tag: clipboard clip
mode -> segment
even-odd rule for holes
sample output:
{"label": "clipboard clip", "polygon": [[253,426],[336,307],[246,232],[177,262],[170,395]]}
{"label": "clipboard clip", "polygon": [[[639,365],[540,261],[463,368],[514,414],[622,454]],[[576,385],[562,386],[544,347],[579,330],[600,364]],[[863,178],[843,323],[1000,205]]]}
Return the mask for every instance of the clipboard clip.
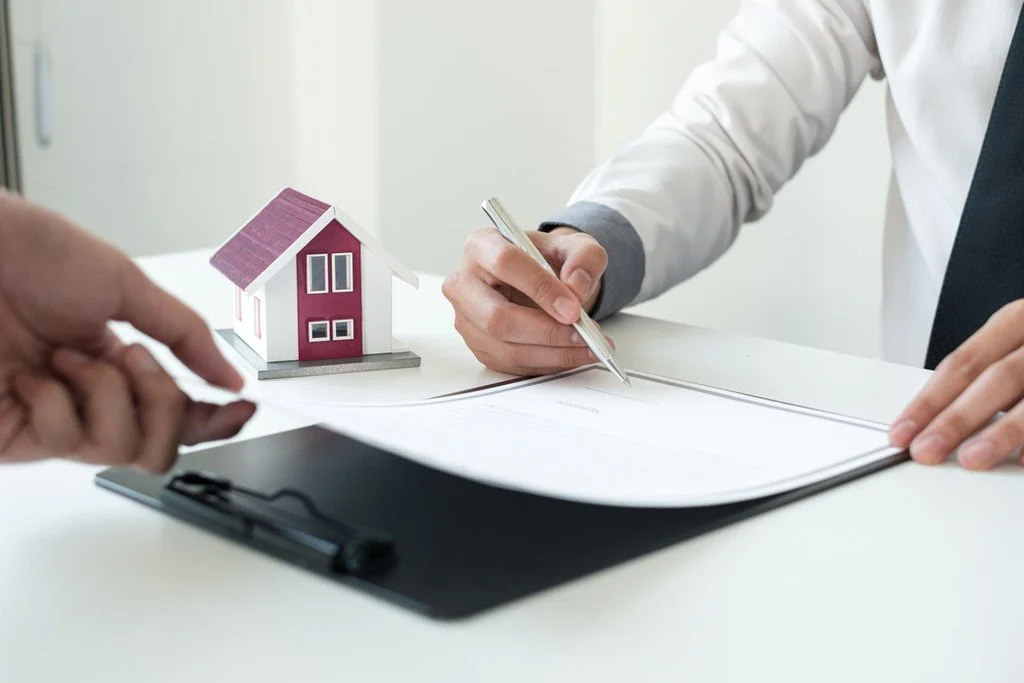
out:
{"label": "clipboard clip", "polygon": [[[201,471],[183,471],[168,478],[161,496],[162,501],[262,544],[272,546],[310,566],[331,572],[360,576],[378,573],[390,566],[394,559],[394,541],[390,536],[353,527],[324,516],[309,497],[300,491],[286,488],[267,493],[239,486],[229,479]],[[281,499],[292,499],[299,502],[307,515],[295,514],[274,504]]]}

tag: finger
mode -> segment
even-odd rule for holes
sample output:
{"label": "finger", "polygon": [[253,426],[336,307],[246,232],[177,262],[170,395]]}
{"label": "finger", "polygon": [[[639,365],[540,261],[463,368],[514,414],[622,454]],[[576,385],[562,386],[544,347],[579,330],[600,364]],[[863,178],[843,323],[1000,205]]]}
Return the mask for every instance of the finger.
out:
{"label": "finger", "polygon": [[982,374],[985,369],[1024,344],[1024,309],[1021,302],[1014,302],[994,314],[985,325],[939,364],[925,386],[894,422],[889,437],[894,446],[904,448],[910,445],[934,419],[943,410]]}
{"label": "finger", "polygon": [[67,380],[78,396],[81,404],[90,448],[84,459],[90,462],[100,462],[108,464],[131,464],[138,455],[141,438],[134,401],[128,378],[118,367],[107,361],[94,359],[69,349],[60,349],[54,353],[52,363],[54,370]]}
{"label": "finger", "polygon": [[577,367],[595,362],[597,360],[588,347],[557,347],[503,342],[495,339],[464,318],[457,321],[457,329],[480,360],[488,367],[496,371],[519,375],[534,374],[547,374]]}
{"label": "finger", "polygon": [[24,373],[13,377],[14,395],[20,403],[25,416],[25,424],[31,431],[32,439],[43,452],[44,457],[67,457],[79,450],[83,445],[84,435],[77,413],[75,403],[67,388],[53,378],[33,373]]}
{"label": "finger", "polygon": [[107,328],[102,336],[98,351],[94,355],[105,359],[109,361],[116,362],[121,358],[126,348],[124,343],[111,329]]}
{"label": "finger", "polygon": [[137,266],[129,262],[123,273],[123,292],[121,309],[117,315],[118,319],[128,322],[144,333],[166,345],[185,365],[202,378],[215,385],[231,390],[240,390],[244,385],[242,377],[219,351],[207,326],[194,311],[150,281]]}
{"label": "finger", "polygon": [[570,324],[578,320],[581,312],[580,302],[575,293],[554,275],[548,272],[527,254],[507,241],[494,231],[480,231],[472,236],[466,246],[467,258],[499,281],[513,287],[527,296],[549,315],[564,324]]}
{"label": "finger", "polygon": [[591,236],[580,232],[552,236],[541,250],[551,260],[562,263],[559,277],[571,287],[581,302],[587,302],[596,291],[608,263],[608,255],[604,248]]}
{"label": "finger", "polygon": [[75,402],[67,387],[53,378],[33,373],[24,373],[15,377],[14,386],[17,397],[26,411],[29,424],[39,445],[48,456],[68,457],[76,453],[84,446],[84,433],[76,408]]}
{"label": "finger", "polygon": [[142,469],[155,473],[165,473],[177,458],[184,418],[189,399],[178,387],[172,379],[143,346],[135,344],[127,348],[123,355],[122,363],[129,376],[132,390],[137,400],[138,421],[141,432],[141,442],[134,462]]}
{"label": "finger", "polygon": [[[1016,455],[1024,442],[1024,404],[1018,404],[963,445],[959,453],[959,461],[966,468],[973,470],[982,470],[989,469]],[[1020,461],[1024,464],[1024,455]]]}
{"label": "finger", "polygon": [[926,464],[937,464],[946,460],[955,448],[987,423],[1005,407],[1016,403],[1021,394],[1021,387],[1024,382],[1024,351],[1019,350],[989,366],[975,381],[932,421],[910,445],[911,456],[917,461]]}
{"label": "finger", "polygon": [[475,326],[494,338],[502,341],[553,346],[578,346],[584,344],[572,327],[558,322],[542,311],[513,303],[478,278],[468,275],[458,276],[455,282],[449,285],[457,314],[465,317]]}
{"label": "finger", "polygon": [[199,402],[190,402],[185,416],[181,440],[184,445],[190,446],[202,443],[232,438],[237,435],[254,414],[256,410],[256,405],[248,401],[237,401],[223,406],[214,404]]}

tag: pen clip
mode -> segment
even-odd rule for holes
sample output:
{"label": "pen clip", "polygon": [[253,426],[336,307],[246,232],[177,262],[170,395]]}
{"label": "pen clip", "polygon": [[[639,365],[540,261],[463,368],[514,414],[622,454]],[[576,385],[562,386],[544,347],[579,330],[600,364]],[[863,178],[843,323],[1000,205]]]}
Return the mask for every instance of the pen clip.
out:
{"label": "pen clip", "polygon": [[[240,486],[226,478],[200,471],[184,471],[172,475],[168,480],[161,498],[164,502],[183,511],[227,527],[236,533],[302,556],[306,560],[332,572],[361,576],[379,572],[391,564],[394,558],[394,542],[389,536],[352,527],[323,515],[307,495],[297,490],[284,488],[269,494]],[[308,519],[275,506],[274,502],[288,498],[297,500],[307,513]]]}

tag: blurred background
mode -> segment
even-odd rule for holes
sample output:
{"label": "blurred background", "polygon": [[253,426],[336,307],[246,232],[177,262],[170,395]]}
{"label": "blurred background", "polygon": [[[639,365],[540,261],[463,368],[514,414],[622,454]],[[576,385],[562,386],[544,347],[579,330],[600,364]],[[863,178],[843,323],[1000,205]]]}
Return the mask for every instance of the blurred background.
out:
{"label": "blurred background", "polygon": [[[717,33],[736,11],[740,0],[429,0],[0,0],[7,36],[0,65],[3,177],[27,197],[63,213],[133,256],[212,247],[220,243],[284,186],[292,186],[343,208],[415,269],[442,274],[456,266],[467,233],[486,224],[478,204],[496,194],[524,224],[535,224],[562,206],[587,170],[639,133],[665,107],[694,65],[713,56]],[[734,248],[713,267],[635,312],[865,356],[878,357],[882,226],[889,171],[882,84],[866,82],[830,143],[781,194],[768,218],[744,228]]]}

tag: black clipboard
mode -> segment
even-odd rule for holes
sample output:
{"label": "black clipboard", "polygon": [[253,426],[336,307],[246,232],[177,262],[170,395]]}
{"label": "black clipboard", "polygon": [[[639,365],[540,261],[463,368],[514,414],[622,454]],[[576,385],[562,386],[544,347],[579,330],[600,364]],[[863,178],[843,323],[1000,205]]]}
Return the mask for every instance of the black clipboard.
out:
{"label": "black clipboard", "polygon": [[753,501],[686,509],[641,509],[582,504],[495,487],[440,472],[319,427],[306,428],[183,454],[174,473],[164,478],[122,468],[106,469],[96,476],[97,484],[172,516],[328,578],[436,619],[461,619],[537,593],[804,498],[907,460],[905,452],[814,485]]}

